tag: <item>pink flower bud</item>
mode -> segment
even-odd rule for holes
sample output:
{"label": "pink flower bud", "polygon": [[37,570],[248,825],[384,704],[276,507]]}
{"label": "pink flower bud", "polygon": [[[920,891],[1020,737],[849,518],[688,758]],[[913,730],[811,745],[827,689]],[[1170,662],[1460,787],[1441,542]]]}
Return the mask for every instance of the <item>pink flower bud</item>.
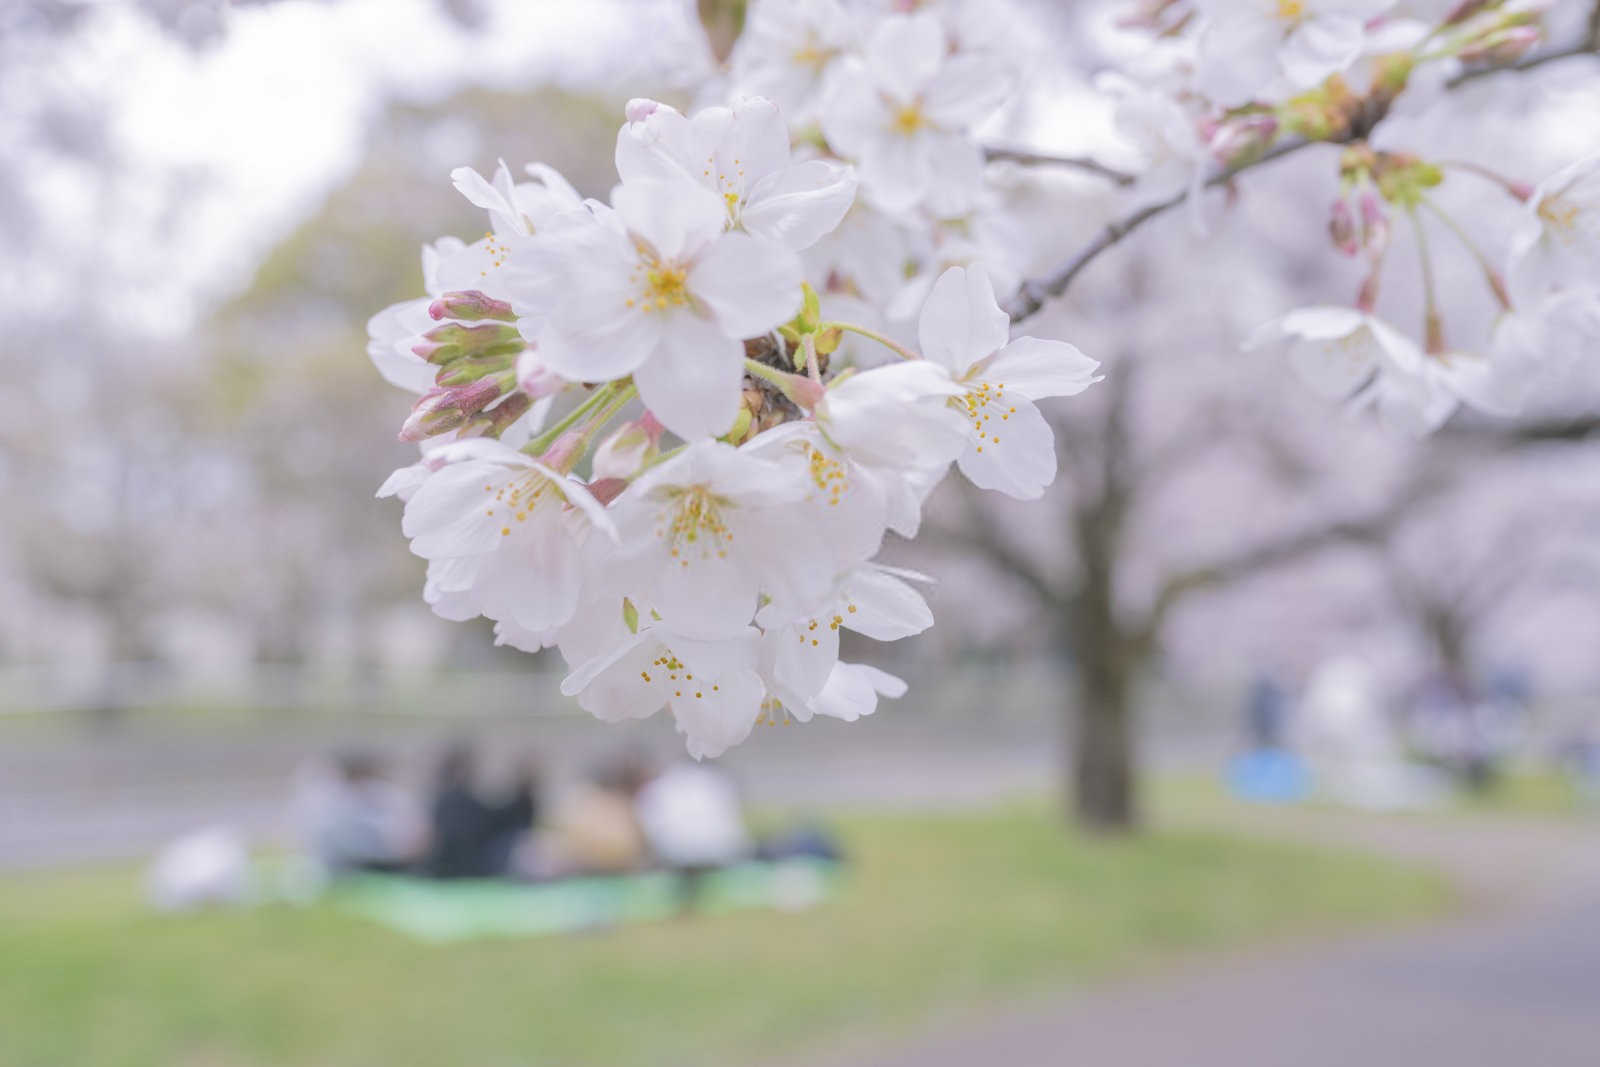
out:
{"label": "pink flower bud", "polygon": [[496,405],[466,423],[460,430],[459,437],[498,437],[515,421],[528,411],[533,401],[523,393],[513,392]]}
{"label": "pink flower bud", "polygon": [[538,399],[555,394],[565,387],[567,383],[547,367],[540,359],[536,350],[530,347],[524,350],[518,359],[516,369],[519,389],[533,399]]}
{"label": "pink flower bud", "polygon": [[1333,204],[1328,224],[1330,237],[1336,249],[1347,256],[1355,256],[1361,249],[1354,215],[1347,200],[1339,199]]}
{"label": "pink flower bud", "polygon": [[503,301],[491,298],[477,290],[446,292],[431,303],[428,309],[430,316],[436,320],[455,319],[469,322],[490,319],[506,322],[516,321],[511,305]]}
{"label": "pink flower bud", "polygon": [[641,419],[624,424],[605,439],[597,449],[593,463],[594,477],[626,479],[637,473],[641,466],[657,454],[662,427],[654,416],[647,412]]}
{"label": "pink flower bud", "polygon": [[586,449],[586,434],[580,431],[569,431],[560,435],[538,458],[545,465],[564,473],[569,471]]}
{"label": "pink flower bud", "polygon": [[1541,40],[1542,33],[1539,27],[1530,25],[1518,25],[1487,35],[1483,39],[1467,46],[1457,54],[1463,62],[1477,62],[1482,61],[1500,64],[1513,62],[1519,59]]}
{"label": "pink flower bud", "polygon": [[661,105],[658,101],[646,98],[633,98],[628,101],[625,107],[625,118],[629,123],[642,122],[648,119],[660,109]]}
{"label": "pink flower bud", "polygon": [[457,428],[501,396],[512,384],[508,371],[456,388],[436,388],[422,394],[400,430],[400,440],[419,441]]}
{"label": "pink flower bud", "polygon": [[1270,113],[1256,113],[1228,120],[1218,125],[1208,142],[1214,157],[1226,167],[1238,166],[1255,158],[1269,147],[1279,132],[1279,120]]}
{"label": "pink flower bud", "polygon": [[467,357],[455,360],[440,369],[436,376],[436,384],[443,387],[456,387],[468,385],[490,375],[508,370],[511,366],[510,357],[505,355],[484,355]]}
{"label": "pink flower bud", "polygon": [[1384,209],[1381,198],[1372,190],[1368,189],[1363,194],[1360,200],[1362,231],[1362,245],[1371,256],[1381,255],[1388,246],[1391,230],[1388,214]]}
{"label": "pink flower bud", "polygon": [[490,323],[470,327],[453,321],[424,332],[422,341],[412,347],[412,351],[421,358],[438,365],[445,365],[467,356],[478,355],[498,355],[509,356],[522,350],[524,343],[515,326]]}

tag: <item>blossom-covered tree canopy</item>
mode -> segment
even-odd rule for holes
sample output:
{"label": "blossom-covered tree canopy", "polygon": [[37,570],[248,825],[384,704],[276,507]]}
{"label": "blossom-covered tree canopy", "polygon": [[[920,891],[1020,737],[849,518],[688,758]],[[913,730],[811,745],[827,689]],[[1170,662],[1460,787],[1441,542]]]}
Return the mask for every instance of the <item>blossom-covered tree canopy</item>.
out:
{"label": "blossom-covered tree canopy", "polygon": [[[1070,421],[1073,397],[1096,386],[1098,362],[1063,340],[1029,336],[1029,316],[1137,225],[1187,199],[1196,225],[1205,226],[1204,191],[1309,143],[1333,143],[1341,195],[1329,213],[1330,252],[1362,263],[1364,280],[1350,302],[1288,309],[1241,343],[1278,354],[1284,366],[1351,412],[1417,435],[1433,432],[1464,404],[1496,417],[1512,414],[1545,377],[1572,374],[1600,341],[1600,157],[1582,158],[1547,176],[1415,153],[1387,136],[1388,120],[1487,72],[1542,63],[1566,53],[1546,30],[1585,5],[1516,0],[1139,0],[1124,27],[1147,36],[1150,56],[1099,83],[1149,164],[1136,183],[1159,194],[1050,275],[1032,279],[1007,239],[997,173],[973,131],[1021,90],[1002,3],[757,0],[730,59],[689,113],[649,98],[629,102],[616,142],[616,184],[605,202],[584,199],[548,166],[453,172],[456,189],[488,215],[485,235],[469,245],[448,236],[423,249],[424,297],[383,310],[369,323],[371,359],[388,382],[420,394],[400,433],[423,451],[380,491],[404,500],[403,531],[428,566],[424,599],[446,619],[492,618],[498,642],[526,650],[556,646],[570,668],[562,689],[600,719],[638,718],[669,707],[692,755],[713,757],[745,738],[758,720],[862,717],[906,685],[872,666],[840,661],[840,629],[895,641],[933,624],[914,575],[879,560],[888,533],[916,537],[924,501],[953,465],[977,487],[1024,500],[1039,498],[1057,475],[1056,441],[1039,405]],[[1442,254],[1474,261],[1496,322],[1482,337],[1459,336],[1444,319],[1433,263]],[[1501,250],[1434,195],[1444,182],[1478,183],[1523,218]],[[1422,277],[1414,331],[1377,313],[1398,244],[1412,244]],[[1440,226],[1455,247],[1433,247]]]}

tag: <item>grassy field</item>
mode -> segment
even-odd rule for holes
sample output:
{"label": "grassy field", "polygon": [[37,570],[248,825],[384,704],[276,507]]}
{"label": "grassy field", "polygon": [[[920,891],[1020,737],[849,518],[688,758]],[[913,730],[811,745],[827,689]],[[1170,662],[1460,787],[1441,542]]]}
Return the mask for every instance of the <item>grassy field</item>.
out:
{"label": "grassy field", "polygon": [[[1458,791],[1438,807],[1401,815],[1427,818],[1466,816],[1582,819],[1596,816],[1597,810],[1568,776],[1543,771],[1514,768],[1481,792]],[[1153,778],[1150,783],[1151,807],[1160,814],[1184,812],[1216,815],[1238,807],[1255,807],[1232,796],[1218,775],[1183,773]],[[1332,810],[1351,810],[1321,799],[1314,798],[1288,806]]]}
{"label": "grassy field", "polygon": [[1016,806],[968,815],[863,815],[838,823],[856,862],[851,876],[824,906],[803,915],[749,914],[676,921],[578,937],[424,946],[321,905],[170,918],[145,912],[132,874],[100,871],[14,876],[0,882],[0,1058],[5,1066],[192,1067],[297,1064],[333,1067],[694,1064],[747,1063],[848,1032],[909,1026],[938,1013],[975,1012],[1008,993],[1106,974],[1169,952],[1421,915],[1446,907],[1450,894],[1436,877],[1368,858],[1206,834],[1162,832],[1124,843],[1067,836],[1041,806]]}

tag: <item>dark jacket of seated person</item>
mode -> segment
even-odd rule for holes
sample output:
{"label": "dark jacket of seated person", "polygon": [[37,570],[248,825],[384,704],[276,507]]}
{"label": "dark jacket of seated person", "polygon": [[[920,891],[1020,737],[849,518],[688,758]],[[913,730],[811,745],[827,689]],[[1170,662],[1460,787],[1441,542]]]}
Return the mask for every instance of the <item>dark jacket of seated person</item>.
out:
{"label": "dark jacket of seated person", "polygon": [[509,798],[496,804],[483,800],[472,787],[472,758],[465,749],[453,749],[441,762],[438,783],[431,807],[432,842],[424,873],[441,878],[497,877],[508,873],[511,855],[519,838],[533,826],[537,815],[533,780],[526,777]]}

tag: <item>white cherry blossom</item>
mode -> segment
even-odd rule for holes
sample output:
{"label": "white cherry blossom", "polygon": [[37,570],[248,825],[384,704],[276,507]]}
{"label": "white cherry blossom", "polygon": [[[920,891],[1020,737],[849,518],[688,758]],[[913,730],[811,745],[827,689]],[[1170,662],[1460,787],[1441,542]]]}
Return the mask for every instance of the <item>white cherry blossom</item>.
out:
{"label": "white cherry blossom", "polygon": [[1033,402],[1048,397],[1076,395],[1098,380],[1097,363],[1066,342],[1024,337],[1009,341],[1010,318],[997,304],[987,275],[981,267],[953,268],[945,272],[935,284],[918,322],[919,340],[924,357],[947,369],[964,393],[952,403],[971,422],[972,439],[958,461],[962,471],[975,485],[1021,499],[1036,499],[1055,478],[1056,460],[1053,433]]}
{"label": "white cherry blossom", "polygon": [[765,98],[746,98],[729,107],[707,107],[689,119],[670,106],[649,100],[633,100],[628,106],[629,121],[619,133],[616,151],[617,171],[624,182],[685,177],[717,194],[726,203],[729,226],[769,239],[796,252],[809,247],[837,226],[855,198],[856,180],[850,167],[823,159],[792,160],[788,128],[777,106]]}
{"label": "white cherry blossom", "polygon": [[743,233],[725,232],[727,204],[710,190],[684,179],[643,179],[616,187],[613,208],[574,213],[532,240],[519,268],[517,308],[539,324],[537,343],[541,358],[554,373],[573,381],[604,381],[632,374],[645,403],[668,430],[689,439],[727,432],[736,417],[743,371],[743,339],[765,333],[792,316],[800,304],[800,268],[796,255],[778,244]]}
{"label": "white cherry blossom", "polygon": [[1527,299],[1536,299],[1552,289],[1600,288],[1600,153],[1583,158],[1556,172],[1537,187],[1527,205],[1527,215],[1513,236],[1511,279],[1517,293]]}
{"label": "white cherry blossom", "polygon": [[805,492],[798,471],[721,442],[702,439],[641,475],[611,506],[621,540],[615,569],[627,592],[678,632],[707,639],[738,632],[750,622],[761,593],[798,597],[825,588],[832,575],[809,566],[826,552],[809,531],[792,522],[790,508]]}
{"label": "white cherry blossom", "polygon": [[997,57],[981,54],[950,54],[943,25],[935,13],[924,13],[890,16],[879,21],[866,41],[862,56],[841,60],[824,95],[821,126],[832,150],[856,162],[865,193],[886,211],[902,211],[926,200],[939,214],[965,211],[981,180],[983,153],[968,135],[973,126],[996,110],[1010,88],[1009,71]]}
{"label": "white cherry blossom", "polygon": [[802,708],[822,690],[838,662],[840,630],[851,630],[878,641],[893,641],[921,633],[933,624],[933,616],[922,596],[900,576],[922,577],[873,564],[863,564],[842,575],[826,598],[815,604],[802,606],[775,600],[765,605],[756,617],[764,631],[762,660],[770,694],[791,710]]}
{"label": "white cherry blossom", "polygon": [[582,544],[593,530],[615,537],[609,517],[583,484],[498,441],[481,439],[453,443],[430,454],[423,466],[437,465],[415,486],[395,486],[408,494],[401,527],[415,554],[430,561],[425,598],[441,617],[460,620],[480,615],[513,623],[526,631],[543,632],[565,623],[577,607],[582,581]]}
{"label": "white cherry blossom", "polygon": [[765,691],[757,668],[759,633],[749,626],[720,639],[708,640],[688,636],[657,620],[644,619],[634,633],[624,631],[620,641],[602,653],[576,663],[569,660],[572,670],[562,683],[562,693],[576,697],[580,706],[605,722],[649,717],[664,706],[670,709],[679,732],[685,735],[688,752],[697,759],[717,756],[747,737],[761,712]]}
{"label": "white cherry blossom", "polygon": [[1394,6],[1394,0],[1194,0],[1205,21],[1199,38],[1198,87],[1217,103],[1231,107],[1278,93],[1280,84],[1290,90],[1306,89],[1349,67],[1364,53],[1366,22]]}
{"label": "white cherry blossom", "polygon": [[831,66],[854,46],[859,27],[856,19],[835,0],[761,0],[751,5],[745,26],[731,57],[734,84],[742,93],[767,97],[776,102],[791,119],[805,121],[814,117],[819,93]]}

